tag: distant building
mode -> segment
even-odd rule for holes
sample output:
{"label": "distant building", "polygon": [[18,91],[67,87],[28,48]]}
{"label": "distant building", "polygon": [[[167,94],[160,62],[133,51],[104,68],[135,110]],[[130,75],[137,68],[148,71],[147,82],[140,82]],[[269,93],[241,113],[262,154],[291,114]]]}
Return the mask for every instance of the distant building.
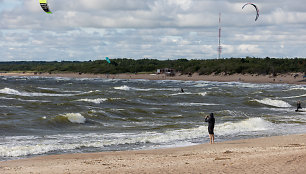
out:
{"label": "distant building", "polygon": [[175,76],[176,72],[174,69],[166,68],[162,69],[157,69],[157,74],[164,74],[168,76]]}

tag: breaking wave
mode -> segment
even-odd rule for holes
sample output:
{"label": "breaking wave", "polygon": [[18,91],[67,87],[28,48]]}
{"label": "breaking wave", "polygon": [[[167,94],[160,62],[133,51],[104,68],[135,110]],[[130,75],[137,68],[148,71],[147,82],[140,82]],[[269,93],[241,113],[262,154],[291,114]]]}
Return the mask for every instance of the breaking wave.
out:
{"label": "breaking wave", "polygon": [[255,101],[262,104],[271,106],[283,108],[286,107],[284,108],[288,107],[292,107],[290,104],[284,101],[280,100],[274,100],[267,98],[265,98],[261,100],[256,99],[253,101]]}
{"label": "breaking wave", "polygon": [[86,99],[88,98],[84,99],[80,99],[75,101],[88,102],[98,104],[102,103],[108,100],[105,98],[90,99]]}
{"label": "breaking wave", "polygon": [[[7,146],[5,145],[0,145],[0,156],[5,157],[16,157],[35,154],[42,154],[58,150],[71,150],[79,148],[91,147],[102,148],[106,146],[114,146],[132,144],[147,143],[170,144],[174,142],[184,142],[187,144],[189,140],[200,138],[202,138],[207,135],[207,126],[201,126],[193,128],[167,131],[162,133],[152,132],[144,132],[139,134],[127,133],[116,133],[101,135],[103,134],[74,134],[46,136],[38,142],[39,137],[16,137],[21,140],[16,140],[17,144]],[[273,128],[273,124],[261,118],[250,118],[236,123],[230,122],[219,124],[215,126],[215,131],[218,136],[233,134],[244,134],[245,132],[260,131],[268,130]],[[70,113],[72,114],[66,114],[69,120],[72,116],[73,119],[77,118],[78,122],[85,122],[85,118],[80,114]]]}
{"label": "breaking wave", "polygon": [[17,90],[9,88],[2,88],[4,89],[0,89],[0,93],[5,94],[13,95],[22,96],[72,96],[77,94],[59,94],[47,93],[43,93],[27,92],[21,92]]}
{"label": "breaking wave", "polygon": [[256,118],[249,118],[245,120],[243,120],[239,122],[227,122],[220,124],[215,127],[217,133],[221,135],[236,134],[244,134],[245,132],[260,131],[268,130],[273,128],[273,124],[259,117],[254,117]]}

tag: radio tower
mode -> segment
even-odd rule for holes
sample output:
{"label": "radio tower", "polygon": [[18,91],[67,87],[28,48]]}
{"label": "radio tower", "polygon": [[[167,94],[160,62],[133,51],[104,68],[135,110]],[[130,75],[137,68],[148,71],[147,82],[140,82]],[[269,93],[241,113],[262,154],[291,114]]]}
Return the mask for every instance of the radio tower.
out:
{"label": "radio tower", "polygon": [[222,58],[221,57],[222,50],[221,41],[221,13],[219,13],[219,35],[218,39],[219,37],[218,44],[218,59]]}

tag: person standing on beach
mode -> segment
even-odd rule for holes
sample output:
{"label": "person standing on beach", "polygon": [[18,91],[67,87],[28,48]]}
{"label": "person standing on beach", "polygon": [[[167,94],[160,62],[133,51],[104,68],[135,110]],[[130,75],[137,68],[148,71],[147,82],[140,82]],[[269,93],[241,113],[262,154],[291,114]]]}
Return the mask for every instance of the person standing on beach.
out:
{"label": "person standing on beach", "polygon": [[208,114],[205,118],[205,122],[208,122],[208,131],[210,139],[210,144],[213,144],[214,142],[214,130],[215,120],[213,112],[212,114],[211,112],[209,116]]}

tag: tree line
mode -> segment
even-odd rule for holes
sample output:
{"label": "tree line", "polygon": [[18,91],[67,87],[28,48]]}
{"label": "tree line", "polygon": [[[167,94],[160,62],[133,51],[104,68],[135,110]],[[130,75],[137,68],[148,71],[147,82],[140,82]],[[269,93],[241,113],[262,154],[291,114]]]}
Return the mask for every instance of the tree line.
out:
{"label": "tree line", "polygon": [[49,73],[70,72],[81,73],[104,74],[133,73],[146,72],[150,73],[154,72],[158,69],[169,68],[174,69],[182,74],[197,73],[201,75],[206,75],[214,73],[217,74],[223,73],[228,74],[234,74],[236,73],[243,74],[247,73],[252,74],[262,74],[295,73],[300,72],[305,73],[306,67],[306,58],[255,58],[247,57],[245,58],[210,59],[201,60],[197,59],[189,60],[185,59],[169,60],[145,59],[141,59],[137,60],[125,58],[112,59],[110,64],[105,61],[107,60],[83,61],[60,61],[62,62],[54,61],[22,61],[0,62],[0,72],[10,72],[14,71],[23,72],[36,72]]}

